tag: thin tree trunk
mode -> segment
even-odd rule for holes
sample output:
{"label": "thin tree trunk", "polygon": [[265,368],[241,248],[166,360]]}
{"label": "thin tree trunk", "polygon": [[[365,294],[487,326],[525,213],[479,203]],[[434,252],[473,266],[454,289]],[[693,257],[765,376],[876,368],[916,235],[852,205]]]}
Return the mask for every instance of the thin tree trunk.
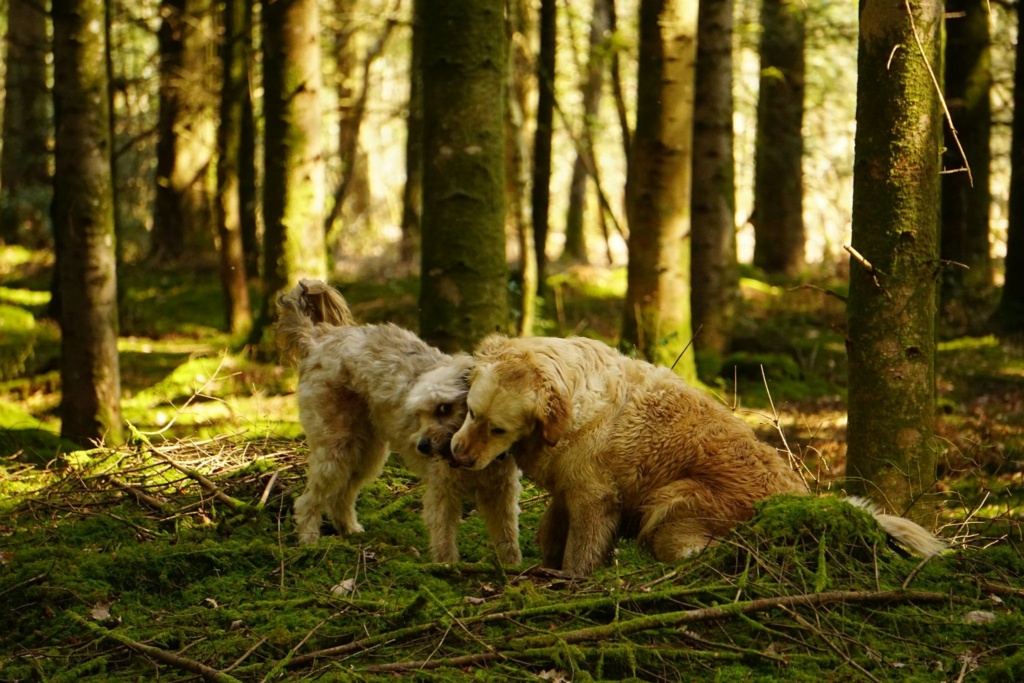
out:
{"label": "thin tree trunk", "polygon": [[[624,156],[627,160],[631,158],[631,131],[629,123],[621,72],[621,61],[619,57],[619,50],[615,48],[612,52],[610,66],[613,95],[620,127]],[[615,0],[609,0],[609,11],[610,31],[614,36],[617,32],[617,13]]]}
{"label": "thin tree trunk", "polygon": [[100,440],[115,444],[121,442],[120,383],[117,343],[118,330],[115,243],[111,174],[111,150],[105,32],[97,29],[105,23],[105,4],[103,0],[63,0],[54,3],[52,12],[54,31],[54,106],[56,127],[53,217],[60,235],[61,336],[61,435],[84,445]]}
{"label": "thin tree trunk", "polygon": [[[902,515],[934,488],[937,446],[934,436],[935,408],[935,328],[937,296],[940,159],[942,115],[930,72],[940,75],[943,2],[928,2],[911,5],[914,20],[901,3],[890,0],[861,0],[854,179],[852,257],[850,264],[849,329],[849,410],[847,488],[865,496]],[[919,506],[912,515],[921,518],[929,506]]]}
{"label": "thin tree trunk", "polygon": [[321,89],[319,38],[319,12],[317,0],[267,0],[263,6],[265,161],[263,212],[264,216],[264,265],[262,275],[263,300],[252,338],[257,342],[274,316],[274,302],[279,294],[303,276],[324,280],[328,274],[324,228],[324,169],[319,96]]}
{"label": "thin tree trunk", "polygon": [[727,350],[738,292],[738,271],[736,259],[733,137],[732,56],[732,0],[701,0],[699,8],[694,123],[692,202],[692,305],[696,348],[719,356]]}
{"label": "thin tree trunk", "polygon": [[697,13],[697,0],[641,0],[638,85],[637,90],[637,123],[627,181],[627,209],[630,223],[629,258],[622,341],[652,363],[674,367],[676,372],[688,378],[695,378],[694,353],[682,353],[691,340],[690,297],[690,204]]}
{"label": "thin tree trunk", "polygon": [[245,53],[246,37],[245,30],[249,23],[245,15],[250,11],[248,2],[244,0],[224,0],[223,7],[224,36],[221,51],[222,85],[218,134],[217,192],[217,222],[220,245],[220,278],[225,305],[226,327],[231,334],[246,334],[251,330],[252,322],[244,253],[242,218],[244,212],[240,190],[240,172],[242,137],[242,121],[245,110],[244,98],[248,97],[247,66]]}
{"label": "thin tree trunk", "polygon": [[47,45],[45,4],[37,0],[9,0],[7,14],[5,99],[3,113],[3,153],[0,168],[0,243],[40,247],[48,244],[47,209],[52,192],[48,163],[47,140],[50,134],[46,64]]}
{"label": "thin tree trunk", "polygon": [[503,0],[424,0],[424,62],[423,81],[424,115],[424,190],[420,312],[420,331],[423,338],[445,350],[470,350],[482,337],[497,330],[505,330],[508,318],[507,279],[504,233],[504,114],[506,66]]}
{"label": "thin tree trunk", "polygon": [[524,0],[509,0],[507,16],[509,38],[507,86],[505,171],[506,219],[506,234],[514,234],[518,240],[521,284],[518,329],[520,336],[532,336],[536,318],[537,286],[537,267],[533,228],[529,217],[528,190],[530,183],[528,140],[524,129],[530,91],[530,57],[519,47],[529,43],[530,22],[528,9]]}
{"label": "thin tree trunk", "polygon": [[804,3],[800,0],[762,0],[761,60],[755,150],[755,210],[752,219],[755,229],[754,264],[768,273],[796,274],[803,265],[805,240],[802,210],[803,193],[802,176],[803,141],[802,132],[804,88]]}
{"label": "thin tree trunk", "polygon": [[213,49],[211,42],[210,0],[163,0],[161,4],[162,23],[158,33],[160,52],[160,109],[158,127],[156,202],[152,235],[151,253],[156,259],[173,261],[210,253],[214,242],[213,209],[211,202],[213,183],[212,164],[216,133],[214,123],[213,83],[209,66]]}
{"label": "thin tree trunk", "polygon": [[[947,3],[945,62],[945,97],[957,134],[955,138],[950,127],[945,127],[943,165],[947,173],[942,176],[942,222],[940,251],[942,259],[955,261],[968,267],[952,266],[944,270],[942,282],[943,309],[961,309],[949,311],[952,318],[969,317],[981,306],[992,285],[992,273],[989,249],[990,171],[991,106],[990,102],[991,72],[989,23],[989,5],[981,0],[951,0]],[[964,153],[970,168],[970,175],[966,171]]]}
{"label": "thin tree trunk", "polygon": [[557,12],[556,0],[540,0],[539,47],[537,61],[537,88],[538,92],[533,163],[533,177],[531,209],[537,268],[537,293],[544,289],[547,263],[546,248],[549,226],[550,186],[552,159],[552,140],[555,97],[554,92],[554,79],[556,58]]}
{"label": "thin tree trunk", "polygon": [[241,46],[245,68],[239,73],[238,93],[241,97],[242,110],[241,114],[238,163],[239,201],[241,212],[240,219],[244,258],[247,276],[255,276],[259,271],[259,264],[261,251],[258,230],[256,155],[257,144],[252,96],[253,50],[253,16],[250,4],[248,10],[242,14],[243,23],[238,29],[237,38]]}
{"label": "thin tree trunk", "polygon": [[413,23],[411,40],[410,69],[410,84],[408,106],[406,121],[407,132],[406,147],[406,181],[403,188],[400,257],[402,263],[411,265],[415,260],[420,248],[421,236],[423,165],[422,131],[423,119],[422,84],[422,61],[423,43],[422,12],[423,0],[413,0]]}
{"label": "thin tree trunk", "polygon": [[[1002,334],[1024,334],[1024,41],[1018,40],[1015,50],[1014,95],[1011,153],[1011,173],[1009,193],[1008,230],[1005,263],[1005,276],[999,304],[992,318],[993,327]],[[1018,4],[1018,36],[1024,28],[1021,18],[1021,9]]]}
{"label": "thin tree trunk", "polygon": [[601,100],[605,72],[607,68],[608,36],[610,25],[609,15],[610,11],[609,0],[594,0],[590,27],[589,46],[585,80],[582,87],[583,119],[579,138],[581,142],[573,167],[565,232],[565,248],[563,256],[579,262],[588,262],[585,222],[587,203],[587,178],[596,161],[593,151],[593,134]]}

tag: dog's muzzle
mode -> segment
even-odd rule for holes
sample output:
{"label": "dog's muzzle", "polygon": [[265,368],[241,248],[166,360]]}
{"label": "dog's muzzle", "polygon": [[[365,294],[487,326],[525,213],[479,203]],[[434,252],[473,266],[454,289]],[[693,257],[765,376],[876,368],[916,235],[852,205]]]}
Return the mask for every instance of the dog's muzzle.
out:
{"label": "dog's muzzle", "polygon": [[424,437],[420,439],[417,445],[417,449],[421,454],[426,455],[432,455],[433,451],[433,447],[432,443],[429,439]]}

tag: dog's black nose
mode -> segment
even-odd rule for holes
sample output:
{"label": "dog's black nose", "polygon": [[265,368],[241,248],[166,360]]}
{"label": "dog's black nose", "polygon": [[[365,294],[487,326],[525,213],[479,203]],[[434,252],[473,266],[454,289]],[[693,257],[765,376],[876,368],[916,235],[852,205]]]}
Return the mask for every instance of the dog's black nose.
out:
{"label": "dog's black nose", "polygon": [[420,439],[417,445],[417,450],[421,453],[425,455],[430,455],[432,452],[432,444],[430,440],[424,437]]}

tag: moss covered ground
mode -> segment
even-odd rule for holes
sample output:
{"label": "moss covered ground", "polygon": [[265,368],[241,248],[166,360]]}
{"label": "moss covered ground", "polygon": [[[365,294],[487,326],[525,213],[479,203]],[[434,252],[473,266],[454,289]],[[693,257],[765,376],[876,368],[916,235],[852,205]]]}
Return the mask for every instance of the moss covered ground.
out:
{"label": "moss covered ground", "polygon": [[[890,544],[868,515],[835,497],[846,461],[841,301],[814,288],[746,281],[743,320],[731,358],[703,359],[704,381],[775,446],[789,445],[823,495],[765,500],[752,520],[714,548],[673,565],[659,563],[632,540],[623,540],[608,563],[585,581],[542,570],[532,535],[547,500],[529,485],[522,498],[522,566],[501,567],[491,554],[479,515],[467,507],[459,538],[463,561],[450,567],[429,562],[419,483],[395,461],[362,494],[358,507],[366,532],[346,538],[327,533],[316,545],[295,545],[290,506],[303,485],[305,448],[296,420],[292,372],[233,349],[220,324],[218,285],[214,273],[128,273],[122,346],[125,415],[135,428],[130,444],[78,452],[57,437],[59,331],[44,318],[49,263],[38,254],[7,249],[0,254],[0,408],[0,680],[58,681],[227,680],[414,680],[1015,681],[1024,679],[1024,563],[1020,525],[1024,494],[1024,349],[1007,341],[984,337],[949,340],[939,351],[941,485],[946,501],[935,522],[951,549],[925,563]],[[622,274],[572,269],[557,275],[544,303],[546,333],[580,332],[614,341]],[[413,279],[342,284],[359,318],[415,326]]]}

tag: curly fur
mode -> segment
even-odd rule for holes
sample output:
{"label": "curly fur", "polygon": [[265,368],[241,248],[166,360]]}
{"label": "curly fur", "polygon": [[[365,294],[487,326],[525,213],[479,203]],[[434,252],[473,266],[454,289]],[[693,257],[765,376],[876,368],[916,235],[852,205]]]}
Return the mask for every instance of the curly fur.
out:
{"label": "curly fur", "polygon": [[729,410],[666,369],[629,358],[599,342],[582,338],[546,338],[512,339],[493,335],[479,345],[471,378],[467,420],[452,439],[453,458],[463,467],[483,468],[499,455],[511,451],[525,474],[552,495],[537,532],[544,565],[586,576],[606,557],[619,533],[635,533],[664,562],[698,552],[751,514],[753,502],[776,493],[807,493],[805,482],[776,450],[758,440],[752,430]]}
{"label": "curly fur", "polygon": [[355,325],[346,302],[336,290],[316,280],[304,280],[277,301],[279,314],[275,332],[281,351],[298,361],[298,397],[300,417],[310,449],[307,485],[294,507],[297,534],[302,544],[317,541],[324,512],[340,533],[362,532],[354,507],[360,488],[380,474],[390,449],[398,452],[409,469],[425,480],[423,517],[429,532],[432,558],[439,563],[458,560],[456,537],[463,499],[476,503],[502,563],[518,564],[521,560],[518,538],[519,470],[511,459],[477,471],[453,469],[445,458],[450,452],[450,438],[464,419],[469,373],[474,361],[469,355],[449,356],[430,346],[410,332],[393,325]]}

